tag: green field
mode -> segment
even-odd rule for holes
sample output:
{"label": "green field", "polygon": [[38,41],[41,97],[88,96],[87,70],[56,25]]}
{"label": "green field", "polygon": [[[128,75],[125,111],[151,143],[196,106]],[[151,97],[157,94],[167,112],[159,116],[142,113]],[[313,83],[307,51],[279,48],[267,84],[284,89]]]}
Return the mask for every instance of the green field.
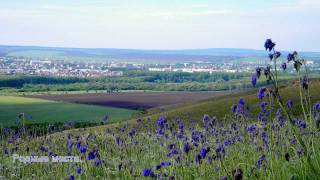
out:
{"label": "green field", "polygon": [[118,108],[104,107],[90,105],[72,104],[73,103],[56,102],[38,99],[20,97],[8,96],[0,96],[0,125],[5,126],[14,126],[18,118],[18,114],[25,113],[25,120],[29,123],[44,123],[67,122],[84,122],[93,123],[100,122],[105,114],[108,114],[110,118],[109,122],[114,122],[118,121],[125,120],[131,117],[136,111],[132,110]]}

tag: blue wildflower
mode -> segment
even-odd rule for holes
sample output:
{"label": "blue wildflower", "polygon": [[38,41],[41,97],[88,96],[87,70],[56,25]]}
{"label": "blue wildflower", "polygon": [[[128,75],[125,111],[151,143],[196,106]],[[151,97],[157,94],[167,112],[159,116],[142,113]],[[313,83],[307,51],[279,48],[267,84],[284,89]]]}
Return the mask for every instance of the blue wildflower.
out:
{"label": "blue wildflower", "polygon": [[282,65],[281,63],[281,68],[285,71],[287,69],[287,65],[288,64],[284,63]]}
{"label": "blue wildflower", "polygon": [[293,107],[293,101],[292,100],[288,100],[286,103],[287,108],[290,109]]}
{"label": "blue wildflower", "polygon": [[265,157],[264,153],[258,160],[256,163],[256,164],[259,169],[261,165],[265,158]]}
{"label": "blue wildflower", "polygon": [[255,74],[254,73],[251,77],[251,82],[253,86],[256,86],[257,82],[257,75]]}
{"label": "blue wildflower", "polygon": [[69,180],[74,180],[74,176],[72,175],[70,175],[69,178]]}
{"label": "blue wildflower", "polygon": [[240,97],[238,103],[240,105],[245,105],[245,103],[242,97]]}
{"label": "blue wildflower", "polygon": [[232,113],[236,113],[237,107],[236,103],[235,105],[234,103],[231,107],[231,111]]}
{"label": "blue wildflower", "polygon": [[95,158],[95,153],[93,152],[89,152],[87,156],[88,160],[96,159]]}
{"label": "blue wildflower", "polygon": [[76,173],[79,174],[81,174],[81,168],[79,167],[76,168]]}
{"label": "blue wildflower", "polygon": [[152,172],[151,168],[149,169],[144,169],[142,172],[142,176],[146,177],[150,176]]}
{"label": "blue wildflower", "polygon": [[183,148],[183,152],[186,153],[187,153],[191,150],[190,149],[189,143],[185,143],[187,144],[184,144]]}
{"label": "blue wildflower", "polygon": [[296,151],[297,155],[300,156],[303,152],[304,151],[303,148],[298,148]]}
{"label": "blue wildflower", "polygon": [[82,153],[85,153],[87,149],[85,146],[81,146],[79,150],[81,154]]}
{"label": "blue wildflower", "polygon": [[97,159],[95,162],[95,166],[98,167],[101,163],[101,161]]}
{"label": "blue wildflower", "polygon": [[263,99],[265,92],[267,89],[265,87],[261,87],[263,88],[260,88],[257,95],[259,99]]}
{"label": "blue wildflower", "polygon": [[295,58],[294,52],[293,54],[289,53],[287,57],[287,61],[289,62],[294,60]]}
{"label": "blue wildflower", "polygon": [[267,39],[264,45],[265,49],[270,51],[275,47],[275,43],[274,42],[273,43],[271,39]]}
{"label": "blue wildflower", "polygon": [[313,107],[314,112],[315,111],[319,111],[320,109],[320,101],[319,101],[315,103]]}
{"label": "blue wildflower", "polygon": [[207,153],[207,150],[203,148],[202,148],[199,153],[199,155],[202,157],[200,158],[205,158]]}

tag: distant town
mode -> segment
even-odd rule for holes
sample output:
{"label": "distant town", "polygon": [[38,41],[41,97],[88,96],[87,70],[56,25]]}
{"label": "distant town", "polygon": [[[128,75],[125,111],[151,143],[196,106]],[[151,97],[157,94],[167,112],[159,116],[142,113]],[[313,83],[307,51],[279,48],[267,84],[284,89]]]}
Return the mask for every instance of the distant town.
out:
{"label": "distant town", "polygon": [[[221,72],[233,73],[244,72],[252,72],[258,66],[262,66],[266,64],[266,61],[252,62],[236,62],[238,63],[230,62],[207,62],[197,61],[193,63],[189,62],[185,63],[167,64],[143,64],[127,62],[114,62],[110,61],[102,62],[73,62],[62,60],[37,59],[20,57],[11,57],[5,56],[0,58],[0,74],[11,75],[21,74],[26,75],[51,76],[64,77],[110,77],[123,76],[123,71],[135,69],[136,70],[140,70],[156,72],[184,72],[191,73],[204,72],[208,73]],[[308,61],[306,62],[311,70],[320,70],[320,65],[319,61]]]}

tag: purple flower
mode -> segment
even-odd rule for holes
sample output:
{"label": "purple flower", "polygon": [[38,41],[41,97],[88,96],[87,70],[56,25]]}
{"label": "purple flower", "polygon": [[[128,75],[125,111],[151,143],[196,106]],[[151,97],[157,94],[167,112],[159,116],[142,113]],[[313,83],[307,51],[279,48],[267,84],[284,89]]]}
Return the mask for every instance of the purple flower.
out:
{"label": "purple flower", "polygon": [[265,91],[268,90],[264,87],[263,87],[261,88],[260,88],[257,94],[257,95],[259,99],[263,99]]}
{"label": "purple flower", "polygon": [[95,155],[94,152],[89,152],[87,156],[88,160],[90,160],[95,159]]}
{"label": "purple flower", "polygon": [[298,148],[296,151],[297,155],[299,155],[300,156],[303,152],[304,151],[303,148]]}
{"label": "purple flower", "polygon": [[75,145],[76,149],[78,149],[79,150],[81,146],[81,142],[79,140]]}
{"label": "purple flower", "polygon": [[256,163],[256,164],[259,169],[261,165],[265,158],[265,157],[264,153],[258,160]]}
{"label": "purple flower", "polygon": [[267,102],[262,102],[260,103],[260,107],[263,111],[265,109],[268,104]]}
{"label": "purple flower", "polygon": [[297,119],[299,120],[295,120],[295,125],[301,129],[305,129],[307,126],[305,121],[301,119]]}
{"label": "purple flower", "polygon": [[203,148],[202,148],[199,153],[199,155],[202,157],[200,158],[205,158],[207,153],[207,150]]}
{"label": "purple flower", "polygon": [[287,65],[288,64],[284,63],[282,65],[281,63],[281,68],[285,71],[287,69]]}
{"label": "purple flower", "polygon": [[251,78],[251,82],[253,86],[256,86],[257,82],[257,75],[255,74],[253,74]]}
{"label": "purple flower", "polygon": [[274,55],[273,54],[269,54],[268,56],[271,61],[274,57]]}
{"label": "purple flower", "polygon": [[157,126],[158,124],[159,128],[162,128],[160,129],[164,128],[164,127],[166,123],[166,119],[162,116],[160,116],[159,118],[158,116],[157,122]]}
{"label": "purple flower", "polygon": [[73,142],[72,141],[68,141],[68,149],[71,150],[73,145]]}
{"label": "purple flower", "polygon": [[74,180],[74,176],[72,175],[70,175],[69,178],[69,180]]}
{"label": "purple flower", "polygon": [[262,69],[261,67],[257,67],[256,70],[257,79],[258,78],[260,78]]}
{"label": "purple flower", "polygon": [[97,159],[95,162],[95,166],[98,167],[101,163],[101,161]]}
{"label": "purple flower", "polygon": [[267,39],[264,45],[265,49],[270,51],[274,48],[275,44],[276,43],[273,43],[271,39]]}
{"label": "purple flower", "polygon": [[289,53],[287,57],[287,61],[289,62],[294,60],[295,56],[294,54]]}
{"label": "purple flower", "polygon": [[119,145],[120,145],[121,141],[122,141],[120,137],[118,135],[115,139],[116,144]]}
{"label": "purple flower", "polygon": [[79,167],[76,168],[76,173],[79,174],[81,174],[81,168]]}
{"label": "purple flower", "polygon": [[152,172],[151,168],[149,169],[144,169],[142,172],[142,176],[146,177],[150,176]]}
{"label": "purple flower", "polygon": [[313,107],[314,112],[315,111],[319,111],[320,109],[320,101],[319,101],[315,103]]}
{"label": "purple flower", "polygon": [[191,150],[190,149],[189,143],[185,143],[187,144],[184,144],[183,148],[183,152],[186,153],[187,153]]}
{"label": "purple flower", "polygon": [[85,153],[87,149],[85,146],[81,146],[79,150],[80,150],[80,153]]}
{"label": "purple flower", "polygon": [[240,97],[238,103],[240,105],[245,105],[245,103],[242,97]]}
{"label": "purple flower", "polygon": [[276,51],[274,55],[275,59],[279,58],[281,55],[282,54],[278,51]]}
{"label": "purple flower", "polygon": [[290,109],[293,107],[293,101],[292,100],[288,100],[286,103],[287,108]]}
{"label": "purple flower", "polygon": [[232,113],[236,113],[237,107],[237,105],[235,104],[231,106],[231,111]]}
{"label": "purple flower", "polygon": [[301,83],[302,87],[307,90],[308,88],[308,80],[306,76],[304,76]]}
{"label": "purple flower", "polygon": [[136,131],[134,130],[132,130],[128,132],[128,136],[133,137],[136,133]]}

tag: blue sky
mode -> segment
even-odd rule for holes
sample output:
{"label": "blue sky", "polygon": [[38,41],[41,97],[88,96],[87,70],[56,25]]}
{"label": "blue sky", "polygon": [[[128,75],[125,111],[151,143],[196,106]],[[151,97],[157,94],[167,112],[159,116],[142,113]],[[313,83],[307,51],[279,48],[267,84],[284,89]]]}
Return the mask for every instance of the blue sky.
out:
{"label": "blue sky", "polygon": [[262,49],[264,40],[270,38],[277,42],[279,48],[289,50],[320,51],[320,25],[319,21],[320,15],[320,0],[314,0],[218,0],[27,0],[6,0],[0,2],[0,44],[17,45],[33,45],[67,47],[90,47],[113,48],[158,49],[235,48],[247,48]]}

